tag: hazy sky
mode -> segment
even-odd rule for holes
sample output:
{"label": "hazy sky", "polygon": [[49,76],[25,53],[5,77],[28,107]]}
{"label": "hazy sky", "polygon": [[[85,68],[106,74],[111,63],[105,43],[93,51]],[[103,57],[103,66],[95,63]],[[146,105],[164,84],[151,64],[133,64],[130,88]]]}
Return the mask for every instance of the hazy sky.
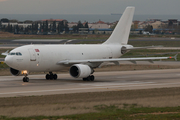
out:
{"label": "hazy sky", "polygon": [[153,15],[180,15],[180,0],[0,0],[0,14],[103,14],[118,13],[122,13],[126,7],[127,6],[135,6],[136,10],[135,14],[140,15],[146,15],[144,14]]}

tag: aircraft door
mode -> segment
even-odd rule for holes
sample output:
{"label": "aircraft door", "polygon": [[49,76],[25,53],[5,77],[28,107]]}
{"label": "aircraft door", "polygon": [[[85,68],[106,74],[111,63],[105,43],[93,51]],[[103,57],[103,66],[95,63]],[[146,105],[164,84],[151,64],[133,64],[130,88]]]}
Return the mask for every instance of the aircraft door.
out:
{"label": "aircraft door", "polygon": [[30,61],[36,61],[36,55],[34,50],[32,49],[28,49],[30,54]]}

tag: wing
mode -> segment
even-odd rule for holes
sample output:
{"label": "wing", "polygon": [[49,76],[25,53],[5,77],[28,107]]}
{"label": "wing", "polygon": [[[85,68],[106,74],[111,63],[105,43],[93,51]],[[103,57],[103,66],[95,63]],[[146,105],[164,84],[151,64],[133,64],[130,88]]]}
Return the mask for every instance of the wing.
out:
{"label": "wing", "polygon": [[154,60],[169,59],[174,58],[176,57],[145,57],[143,58],[120,58],[106,59],[94,59],[80,60],[70,60],[60,61],[56,64],[69,64],[84,63],[90,63],[105,62],[110,62],[125,61],[130,61],[134,63],[137,61],[148,61],[152,62]]}

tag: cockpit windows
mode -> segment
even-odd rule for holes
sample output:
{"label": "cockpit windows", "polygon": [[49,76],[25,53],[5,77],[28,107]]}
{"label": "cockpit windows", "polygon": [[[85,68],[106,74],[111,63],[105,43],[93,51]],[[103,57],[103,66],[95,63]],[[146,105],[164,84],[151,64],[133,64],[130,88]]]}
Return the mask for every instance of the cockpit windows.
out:
{"label": "cockpit windows", "polygon": [[23,55],[19,52],[13,53],[15,52],[11,52],[7,55],[12,55],[21,56]]}
{"label": "cockpit windows", "polygon": [[17,52],[16,55],[21,56],[23,55],[19,52]]}
{"label": "cockpit windows", "polygon": [[10,55],[15,55],[15,53],[10,53]]}

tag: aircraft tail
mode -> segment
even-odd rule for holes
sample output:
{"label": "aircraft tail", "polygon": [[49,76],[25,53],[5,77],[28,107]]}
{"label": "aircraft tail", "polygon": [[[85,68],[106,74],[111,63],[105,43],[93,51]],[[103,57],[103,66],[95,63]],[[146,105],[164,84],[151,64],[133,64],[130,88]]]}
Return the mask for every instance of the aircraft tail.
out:
{"label": "aircraft tail", "polygon": [[126,45],[128,42],[130,31],[131,27],[134,14],[135,8],[136,7],[127,7],[119,21],[116,27],[111,35],[107,41],[102,44],[117,44]]}

